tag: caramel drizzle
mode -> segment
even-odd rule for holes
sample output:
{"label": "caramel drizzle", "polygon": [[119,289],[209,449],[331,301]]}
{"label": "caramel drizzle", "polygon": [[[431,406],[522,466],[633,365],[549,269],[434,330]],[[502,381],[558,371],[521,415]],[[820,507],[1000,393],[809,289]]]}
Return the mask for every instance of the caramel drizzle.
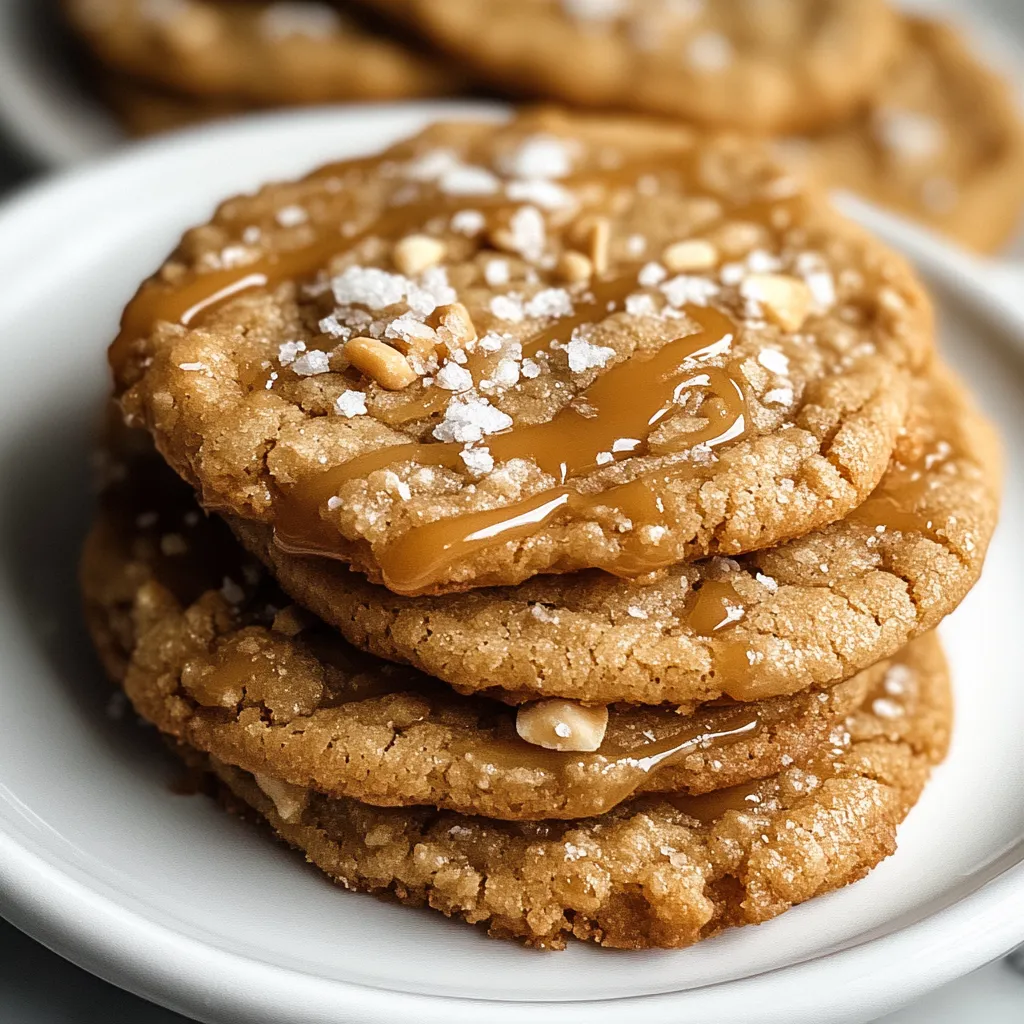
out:
{"label": "caramel drizzle", "polygon": [[[560,483],[521,502],[413,527],[376,555],[387,586],[395,592],[410,595],[424,592],[445,566],[492,544],[524,539],[551,522],[570,516],[614,515],[651,525],[669,521],[659,493],[672,481],[694,473],[690,464],[646,475],[590,496],[565,484],[599,467],[598,455],[614,462],[648,453],[647,436],[672,414],[681,395],[691,388],[710,389],[722,404],[705,403],[706,425],[686,435],[687,449],[699,444],[715,447],[744,435],[750,417],[742,387],[723,369],[702,367],[700,362],[728,350],[736,327],[727,316],[711,308],[691,306],[685,312],[700,325],[696,333],[677,339],[650,355],[636,354],[603,373],[591,387],[547,422],[516,427],[487,440],[496,464],[515,458],[527,458]],[[321,516],[327,501],[347,483],[401,462],[458,469],[462,444],[413,444],[390,447],[359,457],[293,486],[278,503],[275,539],[279,546],[293,554],[339,557],[337,533]],[[673,559],[650,544],[646,549],[632,538],[625,538],[620,551],[598,567],[630,576],[662,565]]]}
{"label": "caramel drizzle", "polygon": [[728,746],[756,736],[762,727],[761,719],[754,708],[738,708],[733,711],[695,721],[690,719],[679,729],[659,738],[635,744],[617,746],[607,741],[595,754],[578,754],[545,750],[516,739],[495,741],[486,745],[467,743],[458,756],[465,756],[473,761],[507,770],[532,770],[554,775],[561,791],[577,798],[586,798],[586,814],[604,814],[634,794],[657,772],[677,764],[695,752]]}

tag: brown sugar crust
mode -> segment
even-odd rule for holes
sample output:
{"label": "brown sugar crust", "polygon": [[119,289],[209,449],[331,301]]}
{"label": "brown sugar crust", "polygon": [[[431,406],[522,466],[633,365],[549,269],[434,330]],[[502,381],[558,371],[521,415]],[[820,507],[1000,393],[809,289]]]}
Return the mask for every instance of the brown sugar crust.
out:
{"label": "brown sugar crust", "polygon": [[918,220],[969,247],[986,253],[999,250],[1019,231],[1024,197],[1024,127],[1016,94],[1008,82],[984,65],[956,29],[923,19],[907,19],[904,42],[864,110],[851,119],[783,145],[796,164],[828,186],[846,188]]}
{"label": "brown sugar crust", "polygon": [[908,376],[931,357],[933,327],[929,303],[907,263],[834,214],[816,194],[798,192],[756,143],[702,136],[689,130],[538,112],[506,125],[439,125],[377,159],[325,169],[308,179],[229,201],[210,224],[188,233],[173,257],[130,305],[112,352],[119,398],[132,421],[150,428],[162,453],[214,509],[275,528],[280,546],[345,561],[397,593],[441,593],[591,567],[631,576],[711,553],[734,554],[770,546],[836,520],[867,497],[884,470],[907,410]]}
{"label": "brown sugar crust", "polygon": [[766,700],[741,707],[729,704],[702,708],[614,706],[598,753],[564,753],[535,747],[517,737],[515,709],[482,697],[462,697],[417,672],[357,652],[333,632],[297,610],[275,611],[285,603],[266,581],[258,581],[235,541],[219,522],[199,517],[192,497],[167,468],[150,463],[137,464],[127,479],[110,490],[83,554],[81,577],[90,629],[109,672],[121,681],[137,712],[168,735],[241,768],[332,794],[384,806],[427,804],[504,819],[571,818],[603,813],[638,791],[703,793],[768,776],[826,746],[836,726],[881,685],[889,666],[884,663],[831,690]]}
{"label": "brown sugar crust", "polygon": [[937,639],[930,635],[911,644],[889,689],[901,691],[902,711],[886,696],[853,717],[831,751],[815,762],[752,785],[703,797],[643,797],[626,803],[601,818],[569,822],[503,823],[431,809],[382,809],[260,780],[225,765],[206,762],[240,799],[263,815],[279,835],[345,888],[374,892],[480,924],[494,937],[518,939],[536,947],[561,948],[573,937],[616,948],[683,947],[730,927],[767,922],[793,906],[860,879],[896,849],[896,829],[919,796],[931,770],[947,750],[952,711],[947,671]]}
{"label": "brown sugar crust", "polygon": [[817,126],[849,113],[866,95],[898,42],[897,19],[887,4],[877,0],[736,0],[725,3],[688,4],[667,0],[624,0],[620,3],[589,4],[573,0],[374,0],[372,5],[412,23],[440,46],[468,63],[480,77],[500,87],[580,105],[663,114],[762,133]]}
{"label": "brown sugar crust", "polygon": [[599,574],[537,578],[517,588],[497,588],[441,597],[401,598],[332,562],[288,556],[271,545],[268,532],[234,520],[235,531],[253,553],[267,562],[281,586],[296,600],[342,631],[355,646],[413,665],[467,693],[484,691],[509,700],[558,695],[582,700],[706,701],[724,694],[747,701],[814,685],[829,686],[892,654],[954,610],[977,581],[998,515],[1002,463],[995,432],[947,369],[938,367],[913,385],[911,413],[887,473],[873,497],[843,521],[776,548],[735,559],[716,559],[680,566],[632,584]]}
{"label": "brown sugar crust", "polygon": [[355,100],[395,100],[451,94],[457,87],[456,77],[421,47],[419,53],[364,27],[357,18],[328,4],[243,2],[228,0],[173,0],[164,4],[142,0],[63,0],[69,22],[105,66],[155,85],[194,97],[273,105]]}

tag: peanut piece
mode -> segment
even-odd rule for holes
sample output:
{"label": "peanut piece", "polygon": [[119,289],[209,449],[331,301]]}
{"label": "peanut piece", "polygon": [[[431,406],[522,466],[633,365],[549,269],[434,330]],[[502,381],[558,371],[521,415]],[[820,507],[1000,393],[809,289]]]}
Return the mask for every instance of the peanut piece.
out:
{"label": "peanut piece", "polygon": [[755,301],[761,306],[767,319],[789,332],[796,332],[804,325],[813,304],[813,296],[806,282],[788,275],[767,273],[749,275],[741,284],[741,292],[744,297]]}
{"label": "peanut piece", "polygon": [[450,351],[466,347],[476,340],[478,336],[477,331],[467,308],[462,303],[456,302],[439,307],[436,313],[439,319],[439,335]]}
{"label": "peanut piece", "polygon": [[687,273],[711,269],[718,264],[719,256],[717,248],[709,241],[702,239],[691,239],[669,245],[662,254],[662,263],[673,274]]}
{"label": "peanut piece", "polygon": [[590,259],[585,255],[573,250],[567,250],[560,257],[557,268],[559,276],[565,281],[571,283],[579,283],[590,279],[594,272],[594,267]]}
{"label": "peanut piece", "polygon": [[562,699],[549,699],[521,706],[517,711],[516,726],[518,735],[528,743],[555,751],[592,752],[598,750],[604,738],[608,722],[608,708],[604,706],[589,707],[576,702]]}
{"label": "peanut piece", "polygon": [[589,234],[590,258],[594,271],[598,275],[603,275],[608,271],[611,230],[610,221],[606,218],[596,218]]}
{"label": "peanut piece", "polygon": [[392,254],[393,261],[400,272],[407,276],[415,276],[440,263],[447,253],[446,243],[427,235],[413,234],[402,239],[395,244]]}
{"label": "peanut piece", "polygon": [[298,786],[257,773],[253,776],[258,786],[263,792],[274,804],[278,814],[285,822],[292,822],[298,819],[305,808],[308,798],[308,791]]}
{"label": "peanut piece", "polygon": [[385,389],[395,391],[404,389],[418,378],[408,361],[400,352],[378,340],[366,337],[356,337],[346,343],[343,351],[345,356],[354,367]]}

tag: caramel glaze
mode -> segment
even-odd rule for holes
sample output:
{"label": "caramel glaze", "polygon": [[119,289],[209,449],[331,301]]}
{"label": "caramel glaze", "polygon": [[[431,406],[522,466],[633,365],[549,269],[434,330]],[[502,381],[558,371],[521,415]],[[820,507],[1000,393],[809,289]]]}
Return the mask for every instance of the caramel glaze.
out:
{"label": "caramel glaze", "polygon": [[[646,438],[674,409],[674,400],[688,388],[704,388],[708,397],[701,411],[708,425],[686,436],[687,450],[700,443],[711,448],[739,440],[750,430],[750,418],[742,385],[729,371],[700,365],[701,359],[725,353],[737,329],[725,315],[711,308],[688,306],[686,312],[700,330],[670,343],[652,355],[637,355],[605,372],[581,397],[598,415],[586,416],[572,403],[547,423],[517,427],[486,441],[496,463],[513,458],[531,458],[559,483],[514,505],[413,527],[376,556],[386,585],[400,595],[429,593],[451,565],[488,546],[528,538],[549,522],[602,515],[629,519],[634,524],[669,528],[674,524],[659,495],[666,485],[695,472],[689,463],[646,474],[592,496],[567,485],[568,481],[596,469],[599,454],[613,462],[646,453]],[[144,284],[126,309],[109,357],[115,370],[124,370],[135,345],[161,321],[193,327],[221,304],[251,291],[272,288],[286,280],[311,278],[367,237],[395,238],[428,221],[457,212],[468,204],[500,214],[522,206],[501,196],[449,197],[435,190],[426,200],[386,209],[351,234],[317,238],[313,243],[238,268],[200,273],[191,270],[173,284],[156,278]],[[337,530],[324,520],[325,503],[347,482],[403,460],[461,471],[457,445],[405,444],[374,452],[299,482],[281,496],[275,509],[276,541],[288,552],[347,559],[349,554]],[[613,278],[595,280],[569,316],[556,321],[523,344],[524,357],[571,336],[577,326],[606,319],[636,287],[635,266]],[[673,152],[611,170],[583,173],[564,180],[566,187],[607,196],[612,189],[637,182],[643,175],[672,173],[693,181],[697,152]],[[664,567],[679,557],[675,546],[639,541],[627,530],[618,548],[598,568],[631,577]],[[774,202],[756,201],[734,205],[732,213],[777,229],[790,222],[794,198]],[[450,396],[422,385],[396,414],[396,422],[422,419],[442,411]],[[338,177],[376,165],[365,160],[323,168],[316,177]],[[472,371],[482,354],[470,353]]]}
{"label": "caramel glaze", "polygon": [[[745,435],[750,415],[741,386],[724,370],[702,367],[700,361],[728,349],[736,328],[724,314],[710,308],[688,307],[687,314],[701,326],[696,333],[677,339],[648,356],[636,355],[606,371],[581,397],[581,403],[570,403],[548,422],[512,428],[487,440],[496,464],[514,458],[528,458],[561,484],[515,504],[413,527],[376,556],[388,588],[408,596],[426,592],[446,566],[494,543],[527,538],[550,521],[600,514],[655,526],[667,518],[658,494],[670,480],[694,473],[690,463],[645,475],[593,495],[581,493],[565,483],[596,469],[601,453],[612,462],[648,453],[647,435],[674,412],[676,398],[690,388],[708,389],[722,401],[707,404],[706,425],[686,435],[687,448],[700,444],[713,448]],[[327,501],[347,483],[403,461],[458,470],[462,444],[413,444],[368,453],[292,487],[278,504],[275,539],[284,550],[294,554],[337,557],[337,531],[321,517]],[[618,552],[598,567],[624,575],[635,575],[664,566],[668,556],[655,545],[643,545],[626,535]]]}

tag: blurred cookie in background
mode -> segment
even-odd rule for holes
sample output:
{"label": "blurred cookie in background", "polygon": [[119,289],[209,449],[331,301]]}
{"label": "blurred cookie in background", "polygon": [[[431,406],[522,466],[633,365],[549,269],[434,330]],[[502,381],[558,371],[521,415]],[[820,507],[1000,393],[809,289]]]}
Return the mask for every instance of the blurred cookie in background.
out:
{"label": "blurred cookie in background", "polygon": [[495,88],[577,105],[669,115],[699,122],[762,132],[813,130],[830,121],[850,114],[866,97],[896,49],[900,20],[883,0],[541,0],[365,0],[370,5],[406,23],[461,60]]}
{"label": "blurred cookie in background", "polygon": [[[187,105],[171,107],[174,94],[251,107],[340,101],[395,100],[453,94],[458,88],[458,78],[420,44],[415,51],[389,36],[378,34],[341,5],[316,2],[245,2],[241,0],[63,0],[71,26],[103,67],[165,91],[166,110],[188,110]],[[121,105],[138,112],[137,97],[129,92]]]}
{"label": "blurred cookie in background", "polygon": [[907,19],[903,48],[879,84],[869,104],[856,116],[813,135],[785,141],[781,146],[791,161],[830,187],[843,187],[925,223],[970,248],[984,252],[996,252],[1017,233],[1024,204],[1024,128],[1013,88],[972,52],[959,31],[948,25],[924,19]]}

